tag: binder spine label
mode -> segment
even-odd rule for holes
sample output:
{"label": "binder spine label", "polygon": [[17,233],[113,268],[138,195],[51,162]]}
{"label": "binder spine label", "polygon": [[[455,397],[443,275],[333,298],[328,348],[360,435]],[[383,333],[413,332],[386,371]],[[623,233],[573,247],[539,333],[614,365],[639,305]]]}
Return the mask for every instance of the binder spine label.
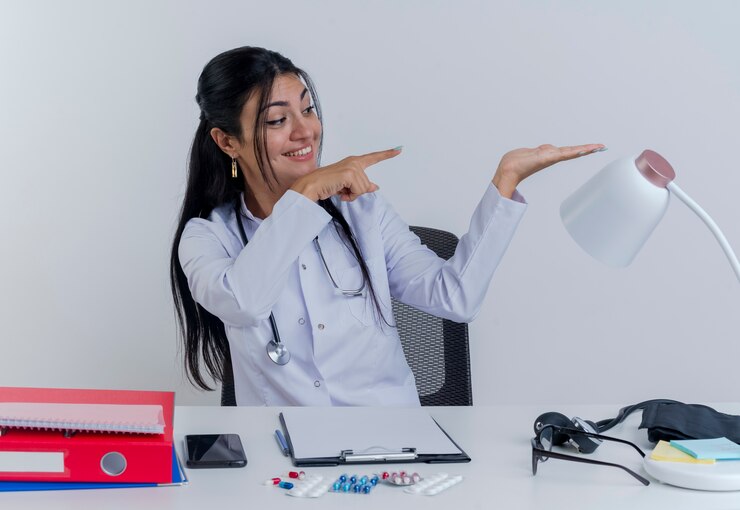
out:
{"label": "binder spine label", "polygon": [[0,473],[63,473],[65,469],[64,464],[64,452],[36,452],[14,451],[2,451],[0,454]]}

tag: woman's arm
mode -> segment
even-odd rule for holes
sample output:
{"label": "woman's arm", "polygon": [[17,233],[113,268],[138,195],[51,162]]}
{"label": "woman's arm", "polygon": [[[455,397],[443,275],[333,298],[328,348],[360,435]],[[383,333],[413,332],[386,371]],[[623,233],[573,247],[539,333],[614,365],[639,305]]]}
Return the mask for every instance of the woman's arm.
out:
{"label": "woman's arm", "polygon": [[185,228],[179,248],[179,258],[194,300],[225,323],[233,325],[255,325],[261,321],[267,319],[285,284],[289,269],[303,250],[332,218],[321,207],[296,192],[287,192],[275,205],[271,215],[262,222],[247,246],[243,247],[233,214],[228,216],[230,223],[196,219],[190,221]]}
{"label": "woman's arm", "polygon": [[460,322],[470,322],[478,314],[494,272],[505,252],[526,207],[524,201],[516,191],[516,186],[526,178],[541,170],[558,162],[605,150],[601,143],[558,148],[547,144],[533,149],[517,149],[504,155],[492,180],[492,185],[486,192],[476,208],[466,234],[462,236],[453,257],[445,261],[424,246],[392,208],[386,205],[381,221],[391,295],[400,301],[437,316]]}
{"label": "woman's arm", "polygon": [[235,248],[234,238],[239,236],[235,222],[230,225],[199,219],[191,220],[184,230],[178,253],[192,295],[195,301],[227,324],[240,325],[255,325],[268,317],[285,284],[289,269],[304,249],[331,220],[331,216],[315,202],[337,194],[344,201],[352,201],[363,194],[375,191],[379,188],[367,178],[365,168],[400,154],[400,148],[345,158],[336,163],[320,168],[301,178],[275,203],[270,214],[261,224],[253,237],[243,249],[240,240]]}
{"label": "woman's arm", "polygon": [[[461,237],[454,255],[446,261],[421,244],[419,238],[409,230],[408,226],[389,205],[385,204],[381,225],[391,295],[402,302],[436,316],[460,322],[471,322],[478,313],[495,270],[503,256],[518,224],[526,209],[526,204],[521,201],[505,199],[491,184],[474,211],[467,233]],[[516,199],[522,198],[515,194]]]}

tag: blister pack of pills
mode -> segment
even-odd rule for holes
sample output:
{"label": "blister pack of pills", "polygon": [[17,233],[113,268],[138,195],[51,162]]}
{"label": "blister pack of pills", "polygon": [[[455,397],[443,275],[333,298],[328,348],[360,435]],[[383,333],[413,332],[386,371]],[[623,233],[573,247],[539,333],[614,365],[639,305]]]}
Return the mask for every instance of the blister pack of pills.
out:
{"label": "blister pack of pills", "polygon": [[461,475],[456,475],[452,476],[446,473],[439,473],[428,477],[413,485],[405,488],[404,492],[411,494],[432,496],[438,494],[459,483],[464,479]]}
{"label": "blister pack of pills", "polygon": [[400,486],[409,486],[417,483],[422,480],[421,476],[417,473],[409,473],[405,471],[401,471],[399,472],[383,472],[377,475],[381,481],[388,484]]}
{"label": "blister pack of pills", "polygon": [[320,475],[307,474],[303,471],[298,472],[290,471],[287,476],[275,477],[265,481],[264,485],[285,489],[285,494],[291,496],[296,497],[317,498],[327,493],[331,487],[331,483],[324,482],[324,477]]}
{"label": "blister pack of pills", "polygon": [[331,486],[331,491],[337,493],[345,493],[368,494],[375,488],[380,478],[376,475],[361,475],[363,476],[353,475],[349,476],[343,473]]}
{"label": "blister pack of pills", "polygon": [[286,495],[295,497],[310,498],[314,498],[321,497],[329,491],[331,487],[331,483],[325,481],[323,476],[319,475],[306,475],[304,478],[294,483],[294,487],[290,491],[286,491]]}

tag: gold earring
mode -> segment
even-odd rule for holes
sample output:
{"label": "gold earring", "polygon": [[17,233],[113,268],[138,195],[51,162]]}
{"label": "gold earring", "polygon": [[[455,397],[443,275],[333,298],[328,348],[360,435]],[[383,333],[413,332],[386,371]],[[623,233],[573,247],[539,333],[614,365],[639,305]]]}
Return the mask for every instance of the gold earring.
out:
{"label": "gold earring", "polygon": [[237,164],[235,160],[236,159],[232,157],[231,170],[232,174],[232,178],[237,178],[238,174],[237,168]]}

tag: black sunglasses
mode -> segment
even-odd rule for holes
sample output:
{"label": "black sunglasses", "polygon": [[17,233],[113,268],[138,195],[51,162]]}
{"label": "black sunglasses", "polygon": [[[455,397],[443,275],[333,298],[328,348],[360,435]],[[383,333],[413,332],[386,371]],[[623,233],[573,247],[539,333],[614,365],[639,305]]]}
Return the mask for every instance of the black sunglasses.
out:
{"label": "black sunglasses", "polygon": [[600,461],[552,451],[553,437],[557,433],[568,435],[581,435],[601,440],[617,442],[631,446],[644,458],[646,454],[636,445],[628,441],[572,428],[563,427],[552,425],[546,425],[538,431],[536,436],[531,439],[532,451],[532,471],[535,476],[537,472],[537,466],[540,461],[545,462],[548,458],[552,458],[583,463],[616,467],[625,471],[646,486],[650,484],[648,480],[635,472],[626,467],[619,464]]}

